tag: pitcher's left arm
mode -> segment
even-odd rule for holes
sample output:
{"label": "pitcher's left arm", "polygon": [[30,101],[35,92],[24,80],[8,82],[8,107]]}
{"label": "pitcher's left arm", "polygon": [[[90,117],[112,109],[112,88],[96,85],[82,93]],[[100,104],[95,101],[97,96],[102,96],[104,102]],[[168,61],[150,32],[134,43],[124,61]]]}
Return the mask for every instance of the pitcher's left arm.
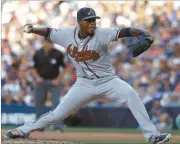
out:
{"label": "pitcher's left arm", "polygon": [[138,38],[135,42],[128,46],[128,47],[132,53],[133,57],[137,57],[138,56],[144,52],[151,46],[154,41],[154,39],[149,32],[141,30],[142,29],[128,28],[122,28],[119,33],[118,38],[130,37],[134,37]]}

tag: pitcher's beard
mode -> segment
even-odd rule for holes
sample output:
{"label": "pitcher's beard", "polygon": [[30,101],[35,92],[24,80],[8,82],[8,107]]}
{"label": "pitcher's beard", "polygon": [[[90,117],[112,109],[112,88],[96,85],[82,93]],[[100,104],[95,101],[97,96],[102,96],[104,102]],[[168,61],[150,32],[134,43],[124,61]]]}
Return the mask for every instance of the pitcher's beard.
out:
{"label": "pitcher's beard", "polygon": [[88,33],[89,36],[93,37],[94,35],[94,30],[92,33]]}

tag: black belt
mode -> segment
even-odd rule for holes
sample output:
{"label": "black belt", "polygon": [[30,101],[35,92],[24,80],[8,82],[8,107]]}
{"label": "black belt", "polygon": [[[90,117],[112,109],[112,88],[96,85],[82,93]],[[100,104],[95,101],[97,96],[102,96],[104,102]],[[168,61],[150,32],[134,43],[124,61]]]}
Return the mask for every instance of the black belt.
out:
{"label": "black belt", "polygon": [[85,77],[87,76],[82,76],[82,78],[84,78],[92,80],[96,79],[105,78],[103,77],[93,78]]}

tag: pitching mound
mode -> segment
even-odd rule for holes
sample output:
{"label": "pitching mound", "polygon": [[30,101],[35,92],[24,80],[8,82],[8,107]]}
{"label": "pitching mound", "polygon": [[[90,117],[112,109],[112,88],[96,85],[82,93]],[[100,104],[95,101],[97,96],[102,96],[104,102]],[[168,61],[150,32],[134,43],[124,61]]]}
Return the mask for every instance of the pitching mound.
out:
{"label": "pitching mound", "polygon": [[[136,134],[118,133],[106,133],[88,132],[63,132],[65,133],[53,132],[48,131],[46,132],[32,132],[29,139],[6,139],[2,138],[2,144],[83,144],[87,141],[89,141],[96,140],[100,142],[107,141],[120,141],[124,142],[123,144],[127,142],[125,141],[133,141],[134,143],[137,142],[146,143],[142,135],[143,134]],[[180,137],[178,135],[174,135],[172,141],[173,142],[177,143],[176,144],[180,141]],[[4,133],[4,131],[2,131],[2,137]],[[84,141],[85,142],[84,143],[81,142]]]}
{"label": "pitching mound", "polygon": [[6,139],[2,138],[1,141],[2,139],[1,143],[4,144],[82,144],[82,143],[74,141],[57,140],[40,140],[30,139],[32,138],[28,139],[15,139],[17,140],[10,139]]}
{"label": "pitching mound", "polygon": [[138,134],[128,134],[126,135],[118,133],[103,133],[81,132],[66,132],[62,133],[56,132],[51,132],[47,131],[49,132],[34,132],[30,135],[29,139],[8,139],[2,138],[2,144],[85,144],[81,142],[78,141],[85,140],[101,140],[126,140],[129,138],[131,138],[135,140],[144,140],[142,135]]}

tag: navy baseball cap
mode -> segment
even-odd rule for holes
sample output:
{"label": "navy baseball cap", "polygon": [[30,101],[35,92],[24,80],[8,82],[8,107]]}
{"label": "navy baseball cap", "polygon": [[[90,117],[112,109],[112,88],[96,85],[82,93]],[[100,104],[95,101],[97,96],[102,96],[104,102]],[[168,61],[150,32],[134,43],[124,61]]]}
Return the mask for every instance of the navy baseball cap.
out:
{"label": "navy baseball cap", "polygon": [[158,92],[157,92],[153,95],[152,99],[155,100],[161,100],[162,96],[162,94]]}
{"label": "navy baseball cap", "polygon": [[96,14],[94,10],[94,9],[86,7],[82,8],[77,12],[77,19],[80,20],[95,19],[100,19],[100,17],[98,16],[96,16]]}

